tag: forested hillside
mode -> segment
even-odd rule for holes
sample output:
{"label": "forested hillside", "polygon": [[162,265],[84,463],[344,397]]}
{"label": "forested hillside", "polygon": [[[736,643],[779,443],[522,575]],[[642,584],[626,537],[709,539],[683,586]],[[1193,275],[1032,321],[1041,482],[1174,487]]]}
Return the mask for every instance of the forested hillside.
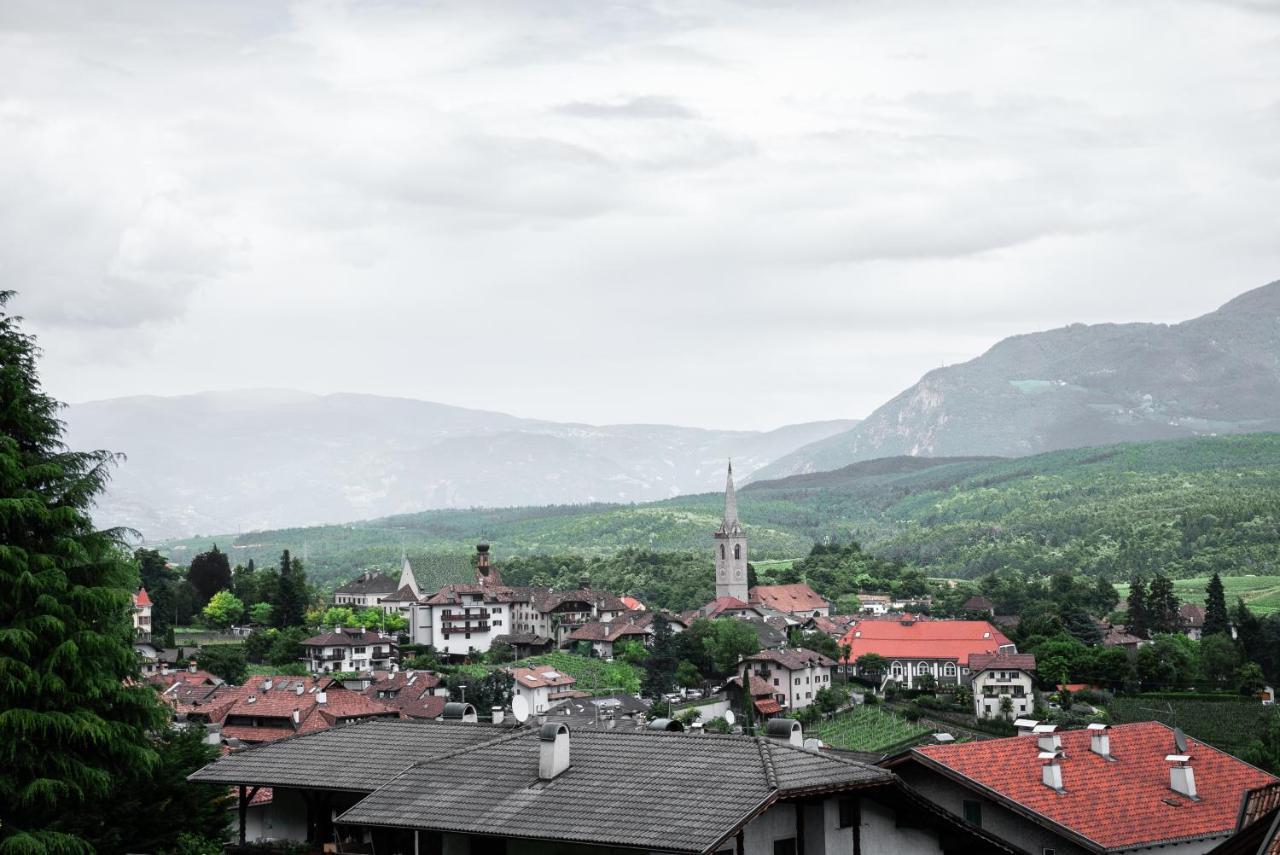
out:
{"label": "forested hillside", "polygon": [[[804,555],[813,542],[858,540],[875,554],[920,567],[933,576],[972,577],[1003,566],[1042,574],[1062,570],[1125,580],[1134,572],[1158,569],[1176,577],[1280,573],[1280,434],[1256,434],[1071,450],[1012,460],[897,458],[859,463],[840,470],[749,485],[739,493],[740,512],[750,534],[752,559],[786,558]],[[180,564],[215,541],[237,562],[270,563],[285,547],[305,557],[311,578],[328,587],[369,565],[395,566],[403,545],[428,586],[467,575],[466,557],[477,540],[491,541],[497,558],[541,554],[609,555],[624,549],[689,552],[709,557],[709,535],[718,523],[722,499],[716,493],[632,506],[603,505],[426,512],[352,524],[194,539],[163,544],[164,551]]]}

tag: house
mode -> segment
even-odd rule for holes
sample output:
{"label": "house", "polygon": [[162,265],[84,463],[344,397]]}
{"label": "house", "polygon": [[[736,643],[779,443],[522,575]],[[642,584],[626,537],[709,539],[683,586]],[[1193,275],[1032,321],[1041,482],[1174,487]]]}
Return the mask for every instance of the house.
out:
{"label": "house", "polygon": [[974,615],[984,615],[990,617],[994,617],[995,613],[995,608],[993,603],[987,598],[981,595],[975,595],[968,598],[961,607],[962,612],[970,613]]}
{"label": "house", "polygon": [[764,650],[743,659],[739,664],[739,684],[750,684],[748,677],[756,677],[770,685],[773,697],[783,710],[798,710],[810,705],[818,691],[831,686],[831,669],[836,665],[835,661],[821,654],[808,650],[785,649],[781,650]]}
{"label": "house", "polygon": [[506,644],[512,647],[516,659],[522,659],[549,652],[554,646],[554,639],[531,633],[511,633],[494,636],[491,644]]}
{"label": "house", "polygon": [[1102,644],[1107,647],[1122,647],[1128,650],[1135,651],[1141,646],[1150,642],[1129,633],[1124,625],[1108,625],[1104,631]]}
{"label": "house", "polygon": [[711,601],[687,616],[690,620],[699,617],[708,619],[729,618],[759,618],[764,617],[761,609],[735,597],[721,596]]}
{"label": "house", "polygon": [[628,596],[623,596],[619,598],[628,611],[645,611],[647,607],[641,601],[634,597]]}
{"label": "house", "polygon": [[252,744],[268,742],[303,733],[309,733],[366,718],[399,718],[401,713],[385,704],[374,701],[324,678],[272,677],[256,676],[228,694],[229,702],[220,717],[214,717],[213,722],[221,725],[222,738]]}
{"label": "house", "polygon": [[653,634],[652,622],[653,612],[627,612],[609,622],[590,622],[576,629],[569,635],[568,640],[573,645],[584,642],[590,644],[593,655],[603,658],[613,658],[615,651],[615,645],[630,641],[634,641],[644,645],[651,645]]}
{"label": "house", "polygon": [[1280,783],[1256,788],[1248,792],[1241,806],[1235,834],[1230,839],[1211,850],[1209,855],[1280,855]]}
{"label": "house", "polygon": [[188,780],[237,788],[242,806],[238,835],[248,841],[248,802],[263,787],[273,788],[270,836],[282,840],[336,842],[342,851],[617,855],[626,851],[677,853],[824,853],[971,855],[1014,851],[993,836],[953,818],[910,791],[893,773],[875,766],[802,748],[798,723],[773,721],[769,737],[694,735],[644,729],[571,729],[554,721],[535,729],[413,721],[372,721],[233,753],[192,774]]}
{"label": "house", "polygon": [[846,633],[841,642],[851,650],[844,662],[855,666],[859,657],[871,653],[878,654],[889,662],[884,678],[912,688],[925,675],[932,677],[938,685],[966,685],[971,677],[970,658],[973,654],[1015,653],[1016,646],[989,622],[958,620],[923,620],[907,615],[899,619],[866,620],[858,622]]}
{"label": "house", "polygon": [[806,632],[817,632],[839,641],[853,624],[859,620],[859,615],[832,615],[811,617],[800,624],[801,629]]}
{"label": "house", "polygon": [[1204,607],[1193,603],[1182,603],[1178,609],[1179,620],[1185,635],[1193,640],[1198,641],[1202,638],[1205,623],[1206,611]]}
{"label": "house", "polygon": [[576,680],[567,674],[558,671],[550,665],[538,665],[531,668],[518,667],[510,670],[514,681],[513,688],[514,694],[524,698],[528,702],[530,711],[538,714],[545,713],[549,707],[560,701],[574,696],[573,690]]}
{"label": "house", "polygon": [[805,583],[777,585],[759,585],[750,589],[748,599],[749,604],[774,612],[801,617],[829,616],[831,612],[830,603],[815,592]]}
{"label": "house", "polygon": [[1010,720],[1030,714],[1034,707],[1034,685],[1035,657],[1031,654],[1007,653],[986,654],[976,653],[969,656],[968,664],[971,672],[974,710],[975,716],[981,718],[1004,718]]}
{"label": "house", "polygon": [[611,729],[620,724],[630,724],[634,726],[648,714],[650,705],[629,694],[617,694],[609,696],[570,698],[556,702],[545,710],[546,720],[567,724],[573,730],[583,727],[599,727]]}
{"label": "house", "polygon": [[1036,734],[975,742],[918,747],[888,764],[907,784],[937,806],[1027,852],[1063,855],[1143,851],[1158,847],[1161,853],[1202,853],[1210,850],[1234,833],[1244,797],[1251,789],[1276,783],[1276,778],[1230,755],[1187,737],[1160,723],[1148,722],[1061,732],[1043,725]]}
{"label": "house", "polygon": [[878,594],[858,594],[857,598],[859,602],[859,611],[876,615],[882,615],[886,614],[890,611],[891,599],[890,595]]}
{"label": "house", "polygon": [[435,719],[440,717],[448,700],[448,691],[438,675],[429,671],[408,670],[377,675],[360,694],[410,718]]}
{"label": "house", "polygon": [[363,627],[358,629],[335,627],[334,631],[314,636],[303,641],[304,654],[303,659],[313,674],[363,671],[389,668],[396,659],[398,645],[393,637],[383,633],[370,631]]}
{"label": "house", "polygon": [[379,572],[369,570],[364,572],[354,580],[339,587],[335,590],[333,602],[337,606],[346,606],[359,609],[379,606],[381,599],[395,593],[399,587],[395,580]]}
{"label": "house", "polygon": [[131,612],[134,631],[135,641],[144,643],[151,642],[152,618],[152,602],[145,588],[140,588],[131,598]]}

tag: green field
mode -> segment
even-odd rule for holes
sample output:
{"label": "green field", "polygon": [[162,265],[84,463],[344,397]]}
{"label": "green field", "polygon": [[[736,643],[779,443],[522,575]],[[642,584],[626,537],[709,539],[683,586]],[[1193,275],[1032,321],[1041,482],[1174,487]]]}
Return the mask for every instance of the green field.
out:
{"label": "green field", "polygon": [[872,752],[883,752],[893,748],[899,748],[930,733],[928,728],[911,722],[878,706],[861,706],[821,723],[811,730],[809,735],[815,736],[834,748]]}
{"label": "green field", "polygon": [[[1257,615],[1280,611],[1280,577],[1270,576],[1222,576],[1228,608],[1234,606],[1238,598],[1244,600]],[[1202,604],[1205,597],[1205,589],[1209,576],[1174,580],[1174,590],[1181,601]],[[1122,602],[1128,595],[1130,585],[1116,583]]]}
{"label": "green field", "polygon": [[573,690],[590,692],[594,695],[610,695],[619,693],[634,694],[639,691],[642,674],[641,669],[619,660],[609,662],[596,658],[591,658],[565,652],[554,652],[518,661],[515,665],[529,667],[542,664],[550,665],[557,670],[572,677],[577,681]]}
{"label": "green field", "polygon": [[1108,706],[1113,724],[1156,720],[1172,727],[1179,727],[1190,736],[1230,753],[1238,754],[1264,731],[1268,719],[1280,715],[1280,709],[1265,706],[1253,699],[1226,697],[1215,700],[1150,696],[1115,697]]}

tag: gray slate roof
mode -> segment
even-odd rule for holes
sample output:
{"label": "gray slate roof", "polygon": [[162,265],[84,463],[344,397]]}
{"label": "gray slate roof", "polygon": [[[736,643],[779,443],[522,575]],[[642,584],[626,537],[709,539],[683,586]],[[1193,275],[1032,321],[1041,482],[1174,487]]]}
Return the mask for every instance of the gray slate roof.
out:
{"label": "gray slate roof", "polygon": [[372,594],[388,594],[396,592],[398,588],[398,582],[379,572],[367,571],[355,579],[337,588],[335,594],[367,595]]}
{"label": "gray slate roof", "polygon": [[698,853],[709,850],[763,806],[779,798],[813,792],[894,785],[894,776],[882,769],[760,738],[637,731],[573,731],[570,738],[571,768],[549,783],[538,780],[539,740],[536,731],[522,730],[417,764],[340,816],[339,823],[490,834],[496,829],[512,837],[552,841],[569,841]]}
{"label": "gray slate roof", "polygon": [[262,744],[224,757],[192,774],[187,780],[210,783],[260,785],[365,792],[372,792],[415,763],[437,755],[489,740],[511,730],[490,725],[393,719],[370,719],[322,731]]}

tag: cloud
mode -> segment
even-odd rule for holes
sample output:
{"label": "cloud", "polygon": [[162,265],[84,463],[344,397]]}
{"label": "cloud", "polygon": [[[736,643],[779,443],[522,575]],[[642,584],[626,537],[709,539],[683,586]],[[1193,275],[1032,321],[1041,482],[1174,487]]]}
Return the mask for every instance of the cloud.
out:
{"label": "cloud", "polygon": [[675,99],[658,96],[642,96],[615,102],[572,102],[558,106],[555,110],[565,115],[597,119],[696,119],[696,114]]}

